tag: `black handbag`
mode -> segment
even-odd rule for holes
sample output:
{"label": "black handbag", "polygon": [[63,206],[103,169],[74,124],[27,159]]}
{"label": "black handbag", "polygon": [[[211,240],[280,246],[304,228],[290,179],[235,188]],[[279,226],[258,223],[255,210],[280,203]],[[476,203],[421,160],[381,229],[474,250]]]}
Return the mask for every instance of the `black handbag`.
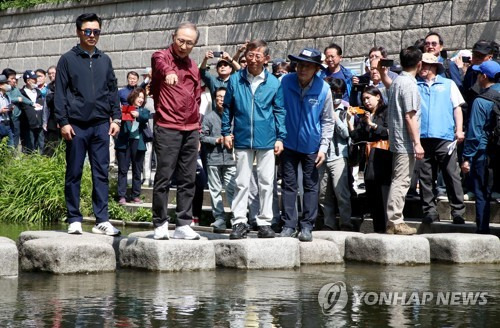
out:
{"label": "black handbag", "polygon": [[154,141],[153,140],[153,133],[148,124],[145,125],[147,126],[143,129],[143,133],[144,141],[145,143]]}
{"label": "black handbag", "polygon": [[393,156],[391,151],[379,148],[372,148],[370,151],[365,170],[365,175],[364,177],[365,181],[372,181],[377,183],[386,185],[390,185],[392,177],[392,160]]}

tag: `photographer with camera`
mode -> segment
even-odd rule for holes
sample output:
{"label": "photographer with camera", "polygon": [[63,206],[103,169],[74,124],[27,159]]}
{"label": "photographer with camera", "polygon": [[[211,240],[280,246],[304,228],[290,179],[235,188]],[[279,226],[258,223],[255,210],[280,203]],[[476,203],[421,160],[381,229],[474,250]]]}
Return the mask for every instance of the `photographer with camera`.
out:
{"label": "photographer with camera", "polygon": [[[207,51],[203,60],[200,66],[201,77],[205,84],[209,88],[212,99],[212,110],[215,110],[216,106],[216,102],[215,95],[216,90],[221,87],[227,87],[230,75],[241,68],[237,61],[234,60],[227,52],[221,51]],[[208,60],[214,58],[219,58],[216,66],[217,76],[212,75],[208,72],[209,68],[208,64]]]}

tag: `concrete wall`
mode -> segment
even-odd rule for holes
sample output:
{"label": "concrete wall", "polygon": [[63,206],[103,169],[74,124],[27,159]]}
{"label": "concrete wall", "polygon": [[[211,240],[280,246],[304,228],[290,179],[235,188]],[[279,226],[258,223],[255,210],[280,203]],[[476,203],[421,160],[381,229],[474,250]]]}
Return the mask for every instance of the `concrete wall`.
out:
{"label": "concrete wall", "polygon": [[374,45],[385,46],[391,54],[397,54],[402,47],[409,45],[432,29],[442,33],[447,50],[470,48],[480,38],[500,40],[500,0],[460,0],[444,1],[422,0],[327,0],[317,1],[297,0],[279,1],[257,0],[149,0],[141,1],[119,0],[84,0],[80,2],[41,5],[28,10],[8,10],[0,13],[0,68],[10,67],[20,71],[27,69],[45,68],[57,62],[59,56],[77,43],[74,21],[78,15],[84,12],[95,12],[103,18],[103,33],[97,46],[111,56],[120,83],[124,85],[126,70],[141,69],[150,65],[151,53],[169,44],[171,32],[179,22],[188,20],[198,24],[201,34],[198,46],[193,51],[193,58],[199,62],[206,50],[225,50],[232,54],[245,39],[260,38],[269,41],[272,57],[284,57],[290,53],[295,53],[305,46],[312,46],[322,49],[332,41],[342,45],[345,58],[360,58]]}

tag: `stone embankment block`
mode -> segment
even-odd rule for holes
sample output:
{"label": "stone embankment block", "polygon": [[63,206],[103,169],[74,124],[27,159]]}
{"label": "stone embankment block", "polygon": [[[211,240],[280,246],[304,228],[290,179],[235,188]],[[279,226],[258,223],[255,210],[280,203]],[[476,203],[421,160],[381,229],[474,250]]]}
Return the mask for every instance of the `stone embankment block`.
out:
{"label": "stone embankment block", "polygon": [[248,238],[237,240],[216,240],[212,241],[215,247],[216,262],[217,266],[244,269],[286,269],[300,267],[300,254],[299,241],[294,238],[272,238],[268,239],[254,238]]}
{"label": "stone embankment block", "polygon": [[300,242],[300,260],[301,264],[327,264],[344,263],[343,256],[342,256],[336,243],[331,241],[320,239],[313,239],[313,242]]}
{"label": "stone embankment block", "polygon": [[18,250],[14,241],[8,238],[0,237],[0,277],[9,276],[18,276]]}
{"label": "stone embankment block", "polygon": [[18,241],[18,247],[20,251],[25,242],[31,240],[35,239],[54,238],[79,238],[90,239],[105,243],[111,245],[114,249],[116,261],[118,262],[119,248],[119,244],[120,240],[125,238],[121,236],[115,237],[104,235],[89,233],[85,232],[81,235],[71,235],[64,231],[25,231],[20,234]]}
{"label": "stone embankment block", "polygon": [[19,249],[21,270],[30,271],[44,271],[58,274],[99,272],[114,271],[116,268],[116,263],[115,252],[112,245],[101,240],[83,235],[68,235],[65,237],[32,239],[23,241]]}
{"label": "stone embankment block", "polygon": [[425,264],[430,263],[430,249],[428,240],[424,237],[416,236],[384,235],[385,234],[367,234],[367,235],[347,237],[345,243],[345,259],[359,261],[386,264]]}
{"label": "stone embankment block", "polygon": [[500,263],[500,240],[497,236],[491,235],[466,234],[462,233],[447,233],[445,234],[426,234],[420,235],[428,240],[430,245],[430,255],[432,260],[438,260],[456,263]]}
{"label": "stone embankment block", "polygon": [[335,243],[339,250],[341,256],[344,257],[345,255],[345,242],[347,237],[352,236],[362,236],[365,234],[357,232],[337,231],[313,231],[312,233],[314,239],[322,239],[330,241]]}
{"label": "stone embankment block", "polygon": [[[203,238],[200,240],[178,240],[174,239],[166,240],[157,240],[153,239],[153,232],[149,231],[130,234],[128,238],[124,239],[120,242],[120,265],[124,267],[139,268],[155,271],[181,271],[204,270],[211,270],[215,269],[215,253],[213,243]],[[172,237],[173,230],[170,234]]]}

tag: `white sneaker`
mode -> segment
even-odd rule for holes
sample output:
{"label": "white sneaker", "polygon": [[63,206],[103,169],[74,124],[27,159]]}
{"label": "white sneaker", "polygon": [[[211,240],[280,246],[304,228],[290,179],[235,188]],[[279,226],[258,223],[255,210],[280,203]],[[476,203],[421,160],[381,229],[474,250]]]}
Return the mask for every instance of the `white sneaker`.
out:
{"label": "white sneaker", "polygon": [[185,225],[183,226],[179,226],[175,229],[173,237],[175,239],[176,239],[197,240],[201,238],[199,234],[194,231],[189,225]]}
{"label": "white sneaker", "polygon": [[154,229],[154,239],[159,240],[163,239],[167,240],[169,239],[168,230],[168,222],[165,222],[164,224]]}
{"label": "white sneaker", "polygon": [[92,228],[92,232],[98,234],[104,234],[110,236],[117,236],[121,234],[120,230],[119,230],[112,226],[112,224],[108,221],[104,222],[103,222],[96,225]]}
{"label": "white sneaker", "polygon": [[82,226],[81,222],[74,222],[70,224],[69,225],[68,230],[68,234],[82,234]]}
{"label": "white sneaker", "polygon": [[475,194],[471,192],[466,192],[468,193],[464,194],[464,201],[471,201],[475,200]]}

